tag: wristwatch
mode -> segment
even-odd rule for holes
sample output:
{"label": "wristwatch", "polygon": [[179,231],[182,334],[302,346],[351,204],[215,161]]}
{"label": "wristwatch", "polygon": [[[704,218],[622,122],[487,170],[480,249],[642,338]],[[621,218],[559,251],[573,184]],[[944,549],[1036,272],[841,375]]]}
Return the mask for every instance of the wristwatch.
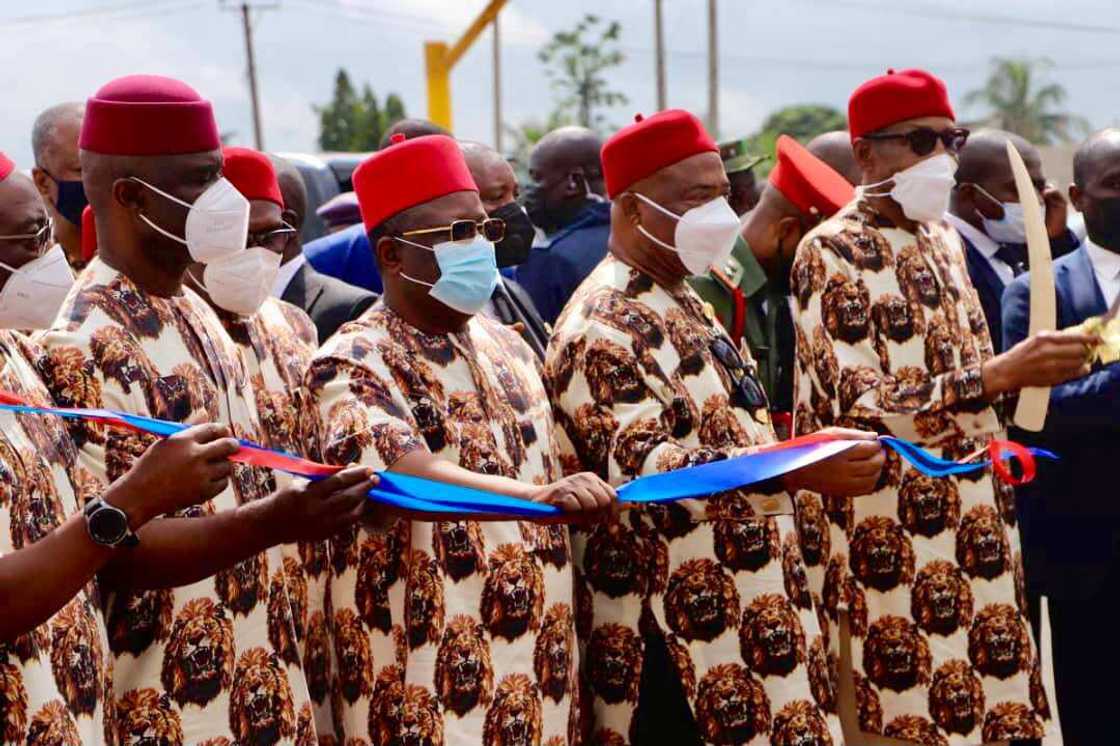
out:
{"label": "wristwatch", "polygon": [[103,546],[118,546],[133,547],[139,544],[139,540],[135,533],[130,529],[126,513],[103,499],[98,498],[89,502],[83,510],[86,521],[88,533],[94,542]]}

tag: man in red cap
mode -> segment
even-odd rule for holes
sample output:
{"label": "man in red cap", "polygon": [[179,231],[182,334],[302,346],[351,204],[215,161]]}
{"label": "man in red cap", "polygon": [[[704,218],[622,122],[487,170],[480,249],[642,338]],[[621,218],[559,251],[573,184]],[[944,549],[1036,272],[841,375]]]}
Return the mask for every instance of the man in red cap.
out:
{"label": "man in red cap", "polygon": [[[969,133],[956,126],[944,83],[926,71],[908,70],[877,77],[861,85],[850,98],[849,121],[854,151],[864,176],[855,200],[808,235],[799,247],[792,274],[797,326],[797,434],[836,424],[853,425],[904,438],[947,458],[965,457],[1004,435],[994,403],[1026,386],[1049,386],[1087,373],[1087,335],[1044,332],[995,357],[983,312],[969,278],[958,235],[942,222],[955,181],[956,155]],[[842,717],[849,743],[879,743],[883,736],[924,743],[970,744],[1042,737],[1050,713],[1039,680],[1038,662],[1023,611],[1022,564],[1012,488],[991,475],[930,479],[892,455],[877,492],[854,503],[806,494],[802,514],[831,516],[831,552],[825,564],[810,568],[810,580],[825,602],[833,655],[840,655]]]}
{"label": "man in red cap", "polygon": [[788,438],[792,428],[793,368],[794,345],[793,324],[789,309],[789,274],[797,244],[808,231],[853,198],[853,188],[840,175],[789,136],[781,135],[776,144],[776,163],[755,207],[742,218],[742,226],[731,255],[721,267],[713,267],[710,274],[690,278],[689,282],[703,300],[710,304],[734,343],[746,342],[758,366],[760,379],[771,406],[775,429],[781,438]]}
{"label": "man in red cap", "polygon": [[[614,491],[592,474],[562,478],[552,416],[535,357],[516,332],[480,314],[498,281],[494,244],[503,237],[503,223],[487,217],[458,143],[445,135],[399,139],[358,166],[352,177],[385,290],[382,301],[330,339],[313,360],[307,379],[324,460],[336,464],[354,460],[369,466],[477,488],[596,515],[611,505]],[[566,742],[575,702],[573,580],[566,528],[520,521],[480,522],[452,517],[435,523],[402,520],[387,533],[354,527],[331,539],[334,649],[339,662],[332,691],[344,736],[384,744],[406,741],[421,744],[537,744]]]}
{"label": "man in red cap", "polygon": [[[871,491],[885,458],[873,434],[850,431],[845,434],[866,441],[837,457],[754,488],[628,511],[627,519],[574,535],[574,560],[581,579],[576,595],[590,606],[578,610],[587,733],[603,743],[656,743],[839,742],[823,641],[809,594],[794,521],[794,491],[805,486],[847,496]],[[546,358],[546,377],[556,417],[563,427],[562,447],[565,467],[591,469],[612,484],[742,454],[776,439],[750,354],[737,348],[684,280],[725,262],[739,233],[739,219],[726,201],[729,185],[716,146],[696,116],[670,109],[626,127],[604,144],[601,160],[612,205],[610,251],[562,312]]]}
{"label": "man in red cap", "polygon": [[[0,597],[4,597],[4,612],[0,617],[0,639],[6,643],[0,656],[0,739],[5,743],[117,744],[111,660],[95,575],[120,555],[114,544],[128,541],[133,532],[161,514],[201,504],[226,487],[231,466],[227,459],[238,447],[225,426],[201,425],[155,444],[112,486],[100,485],[79,461],[78,453],[60,419],[1,411],[0,416],[0,523],[7,528],[0,534]],[[0,389],[34,406],[52,406],[51,397],[36,369],[43,357],[42,349],[12,327],[41,328],[51,321],[72,279],[61,247],[51,248],[48,213],[33,183],[0,153]],[[29,310],[41,303],[49,312],[45,317]]]}
{"label": "man in red cap", "polygon": [[[83,183],[96,217],[99,251],[68,297],[53,328],[42,339],[48,352],[41,366],[60,405],[111,409],[176,421],[194,418],[225,423],[237,437],[262,440],[253,389],[237,349],[209,307],[181,284],[191,262],[230,268],[245,251],[249,204],[221,175],[222,153],[210,104],[182,82],[154,76],[129,76],[106,84],[88,101],[80,142]],[[284,571],[279,544],[322,538],[355,521],[368,505],[369,470],[353,468],[322,482],[270,492],[274,480],[266,470],[236,464],[229,485],[200,507],[170,513],[143,526],[137,546],[119,550],[101,577],[108,589],[106,609],[121,741],[150,736],[151,722],[160,722],[168,739],[195,743],[213,739],[247,743],[314,740],[314,718],[297,649],[291,609],[295,601]],[[82,422],[72,427],[87,488],[94,493],[117,481],[152,438]]]}
{"label": "man in red cap", "polygon": [[[285,205],[271,158],[258,151],[242,147],[223,147],[223,175],[250,203],[246,253],[236,255],[247,260],[245,267],[193,264],[187,273],[187,284],[210,305],[240,353],[253,392],[264,443],[271,448],[319,460],[319,455],[304,407],[303,378],[318,346],[316,328],[304,311],[270,295],[280,258],[296,229],[282,218]],[[327,541],[282,545],[283,564],[291,601],[292,617],[320,735],[334,732],[328,693],[332,658],[321,649],[321,641],[328,638],[326,617]]]}

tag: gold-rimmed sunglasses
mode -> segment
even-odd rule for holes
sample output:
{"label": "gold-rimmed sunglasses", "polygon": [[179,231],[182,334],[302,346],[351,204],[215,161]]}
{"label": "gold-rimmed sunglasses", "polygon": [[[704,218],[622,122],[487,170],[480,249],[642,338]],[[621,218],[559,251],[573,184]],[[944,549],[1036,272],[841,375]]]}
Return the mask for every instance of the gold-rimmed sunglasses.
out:
{"label": "gold-rimmed sunglasses", "polygon": [[457,220],[445,226],[408,231],[401,234],[402,237],[407,237],[440,233],[449,234],[451,242],[459,242],[472,240],[480,234],[487,240],[496,243],[502,240],[505,234],[505,221],[497,218],[488,218],[482,221],[466,220]]}

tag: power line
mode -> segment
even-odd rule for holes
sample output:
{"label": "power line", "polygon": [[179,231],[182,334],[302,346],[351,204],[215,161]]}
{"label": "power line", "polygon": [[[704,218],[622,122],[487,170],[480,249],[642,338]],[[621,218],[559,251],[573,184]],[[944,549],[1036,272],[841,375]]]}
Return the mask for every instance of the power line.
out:
{"label": "power line", "polygon": [[1095,24],[1087,24],[1064,21],[1024,18],[978,13],[961,13],[947,12],[943,9],[927,5],[909,6],[863,0],[827,0],[823,3],[818,0],[801,0],[815,5],[842,6],[917,17],[946,22],[963,22],[1034,28],[1039,28],[1051,31],[1062,31],[1116,35],[1120,33],[1120,27]]}
{"label": "power line", "polygon": [[[131,0],[133,1],[99,6],[67,12],[49,13],[20,16],[7,19],[0,19],[0,23],[6,26],[69,21],[80,19],[116,15],[133,11],[145,11],[150,15],[154,15],[164,12],[168,5],[182,2],[182,0]],[[196,5],[201,3],[192,3]]]}

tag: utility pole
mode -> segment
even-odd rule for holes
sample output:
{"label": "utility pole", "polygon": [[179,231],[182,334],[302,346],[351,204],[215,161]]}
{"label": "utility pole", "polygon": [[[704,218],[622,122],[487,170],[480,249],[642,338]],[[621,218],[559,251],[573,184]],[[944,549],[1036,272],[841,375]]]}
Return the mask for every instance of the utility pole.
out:
{"label": "utility pole", "polygon": [[719,139],[719,86],[718,61],[719,57],[717,27],[718,21],[717,0],[708,0],[708,35],[709,39],[708,60],[708,129],[712,137]]}
{"label": "utility pole", "polygon": [[655,15],[655,59],[657,94],[657,107],[659,111],[667,108],[667,94],[665,70],[665,59],[662,6],[662,0],[653,0]]}
{"label": "utility pole", "polygon": [[502,98],[501,83],[501,56],[499,16],[495,15],[492,25],[493,59],[492,65],[493,75],[494,136],[494,147],[501,154],[503,147],[502,139],[503,131]]}
{"label": "utility pole", "polygon": [[275,2],[268,4],[254,4],[246,0],[242,0],[238,6],[230,7],[227,0],[221,0],[223,9],[240,11],[242,21],[247,62],[247,70],[251,102],[254,136],[254,145],[257,150],[264,151],[262,118],[260,108],[259,91],[253,42],[253,33],[251,11],[270,9],[279,7],[279,3]]}

